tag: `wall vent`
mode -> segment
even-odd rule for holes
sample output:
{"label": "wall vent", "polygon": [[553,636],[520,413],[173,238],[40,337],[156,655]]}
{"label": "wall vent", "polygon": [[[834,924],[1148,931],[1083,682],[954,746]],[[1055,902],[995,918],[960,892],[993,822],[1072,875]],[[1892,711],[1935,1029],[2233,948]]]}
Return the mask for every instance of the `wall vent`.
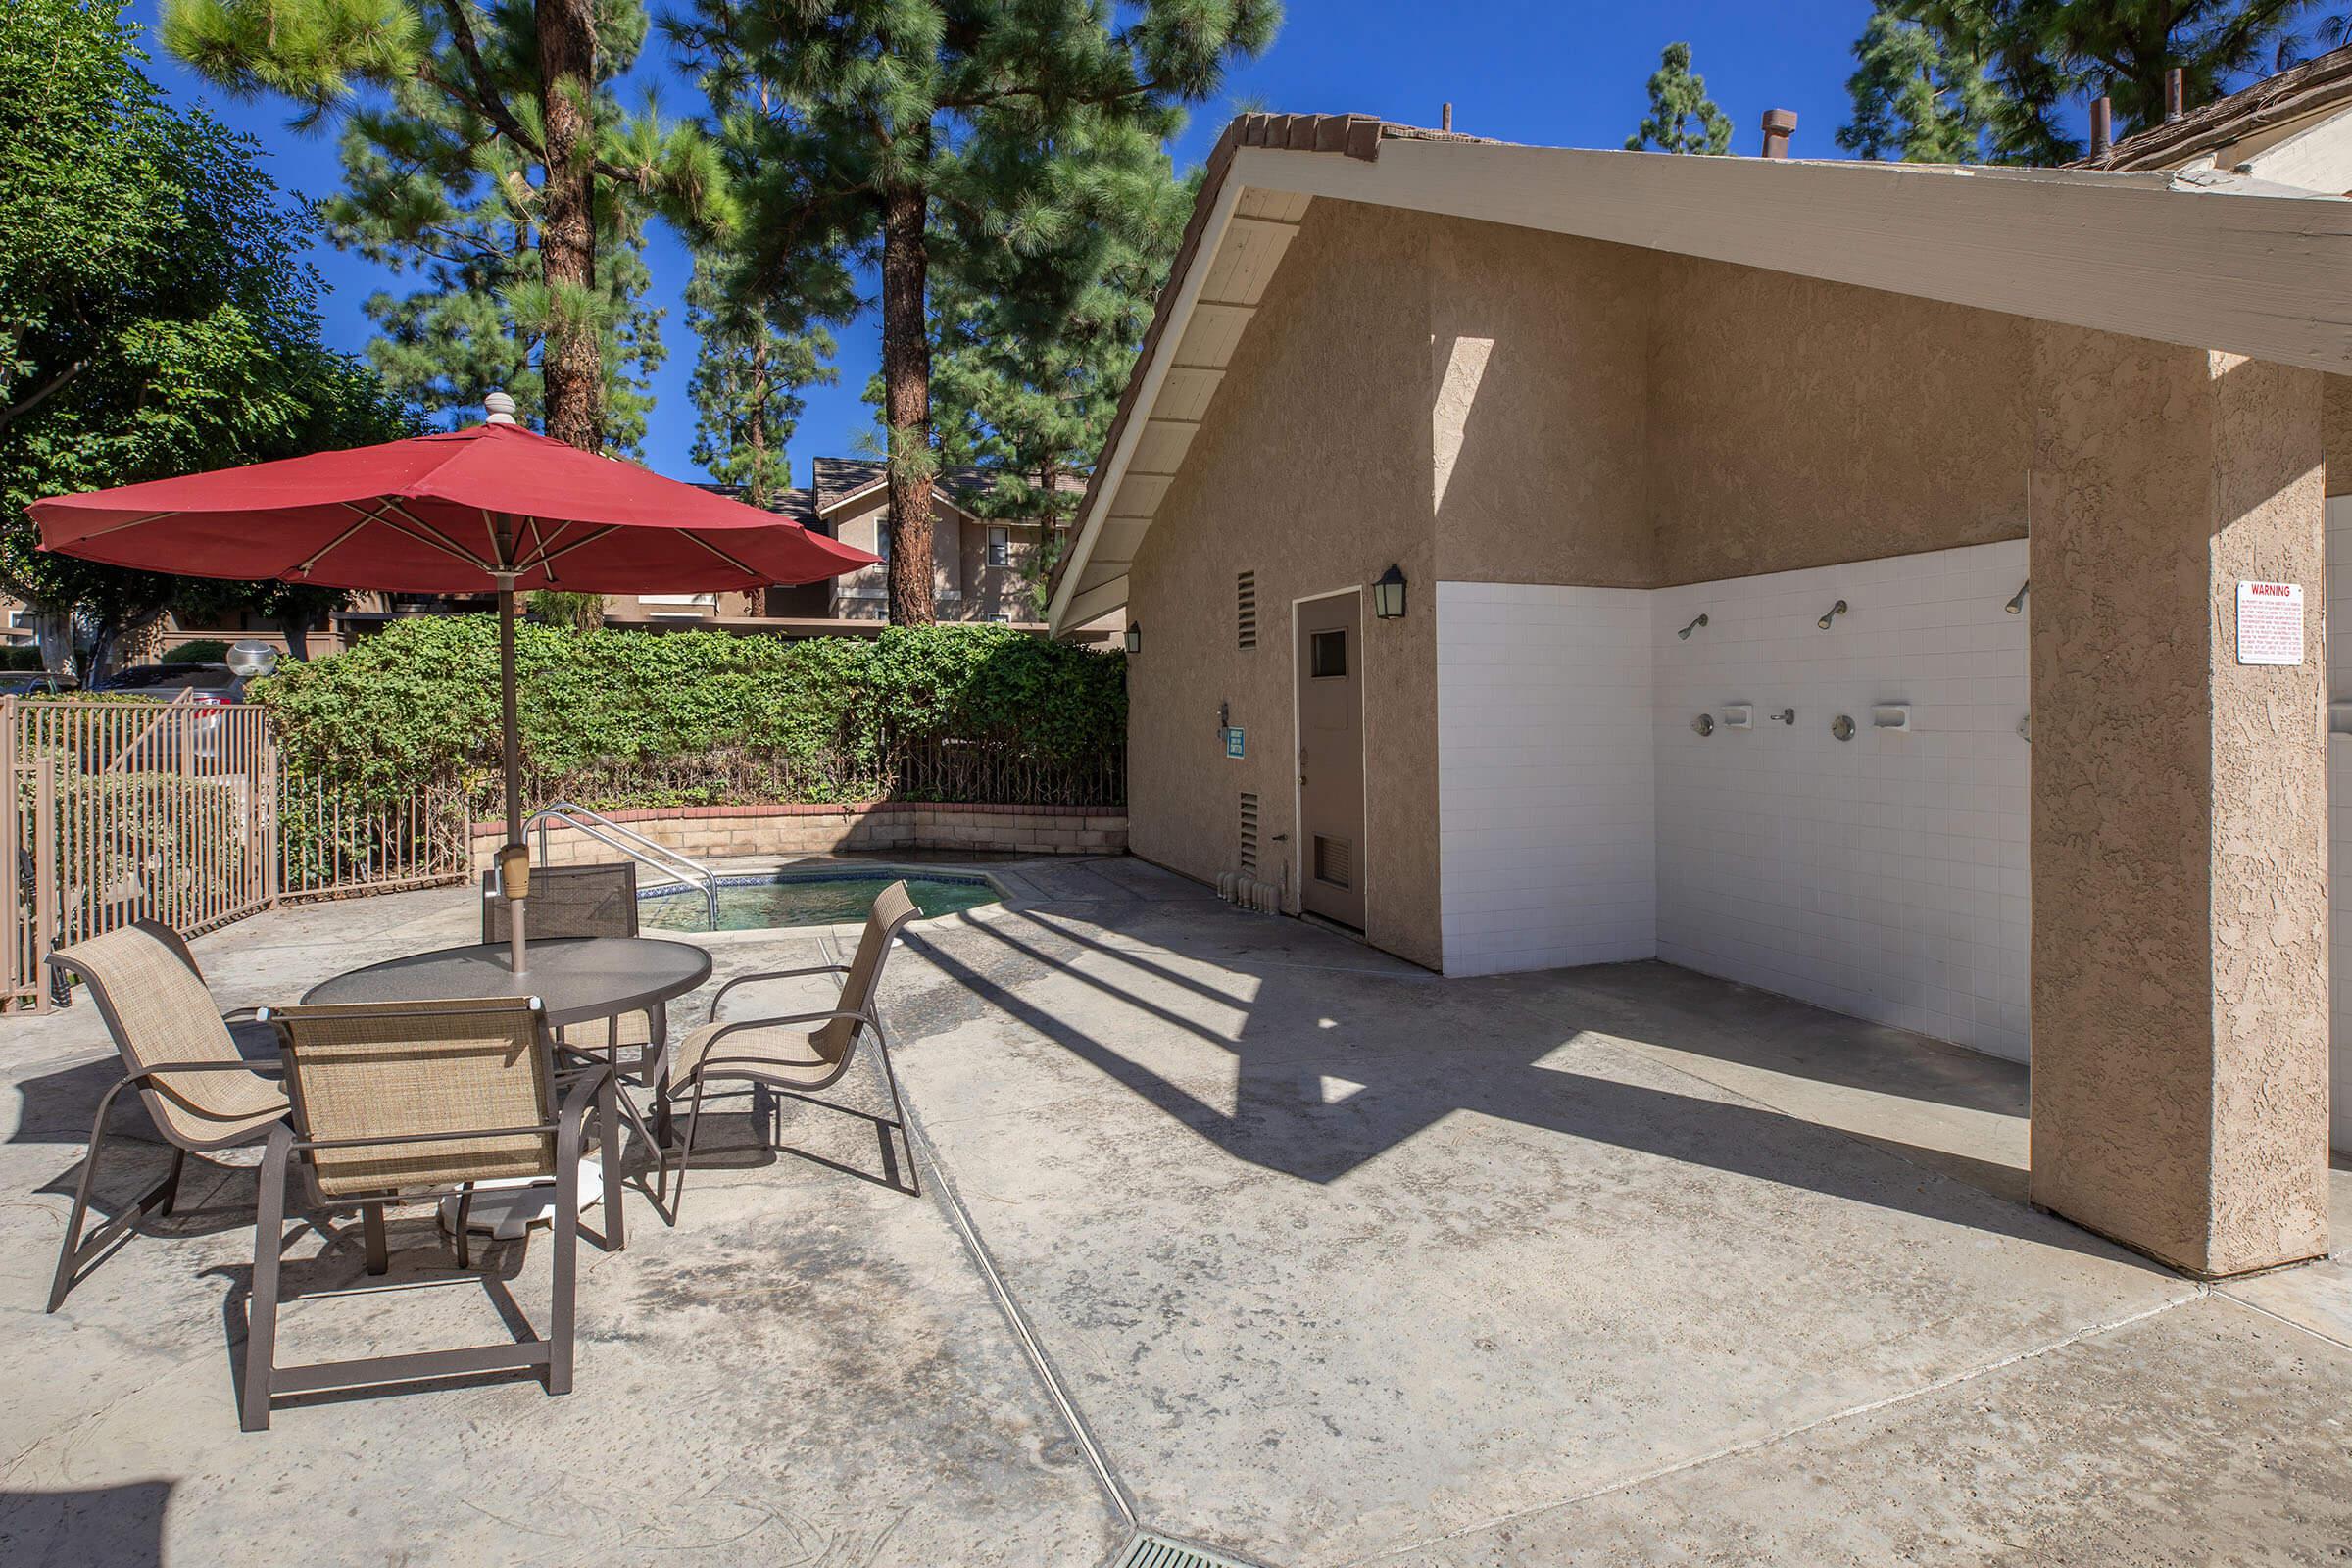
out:
{"label": "wall vent", "polygon": [[1343,889],[1351,887],[1352,869],[1352,846],[1349,840],[1315,834],[1313,841],[1313,874],[1318,880]]}
{"label": "wall vent", "polygon": [[1241,572],[1237,580],[1237,612],[1238,647],[1243,650],[1254,649],[1257,642],[1257,596],[1254,572]]}
{"label": "wall vent", "polygon": [[1258,871],[1259,826],[1259,796],[1253,792],[1241,792],[1240,797],[1240,831],[1239,869],[1244,877],[1255,877]]}

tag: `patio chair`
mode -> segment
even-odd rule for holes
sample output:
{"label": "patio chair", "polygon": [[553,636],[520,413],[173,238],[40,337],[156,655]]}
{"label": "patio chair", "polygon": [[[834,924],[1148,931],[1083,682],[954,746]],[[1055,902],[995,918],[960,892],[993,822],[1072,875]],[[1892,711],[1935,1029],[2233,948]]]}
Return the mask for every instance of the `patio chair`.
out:
{"label": "patio chair", "polygon": [[[635,937],[640,934],[636,869],[631,863],[532,868],[527,930],[531,940],[591,937]],[[661,1071],[661,1052],[667,1039],[665,1007],[659,1004],[650,1009],[558,1028],[558,1042],[573,1049],[611,1054],[615,1067],[632,1071],[640,1082],[652,1086]],[[506,901],[494,896],[496,872],[483,873],[483,943],[504,944],[511,939],[512,909]],[[619,1052],[636,1051],[634,1063],[620,1058]]]}
{"label": "patio chair", "polygon": [[[241,1420],[246,1431],[267,1429],[275,1395],[511,1371],[538,1371],[550,1396],[569,1393],[573,1369],[580,1162],[584,1120],[612,1080],[603,1063],[568,1077],[560,1109],[552,1045],[537,998],[292,1006],[265,1014],[282,1028],[292,1120],[271,1129],[262,1169]],[[476,1183],[519,1181],[554,1185],[552,1296],[547,1333],[527,1341],[286,1366],[274,1360],[289,1167],[298,1165],[311,1211],[361,1210],[369,1273],[388,1269],[385,1205],[458,1196],[454,1248],[459,1267],[469,1268],[468,1208]]]}
{"label": "patio chair", "polygon": [[[184,941],[168,926],[142,919],[48,955],[52,968],[84,981],[126,1071],[99,1100],[46,1309],[56,1313],[82,1270],[151,1213],[172,1214],[187,1155],[257,1142],[287,1115],[288,1105],[274,1059],[253,1060],[240,1054],[234,1029],[253,1026],[254,1009],[220,1010]],[[122,1092],[134,1086],[156,1131],[173,1150],[164,1178],[85,1240],[83,1234],[113,1105]]]}
{"label": "patio chair", "polygon": [[[669,1222],[675,1224],[696,1141],[705,1090],[711,1081],[740,1081],[835,1109],[849,1109],[816,1097],[849,1072],[860,1038],[869,1032],[894,1115],[873,1118],[884,1129],[896,1130],[906,1152],[908,1192],[920,1193],[914,1155],[876,1001],[882,971],[900,930],[920,913],[902,880],[885,889],[873,902],[852,962],[741,975],[727,982],[713,997],[709,1021],[680,1042],[661,1091],[662,1106],[691,1096],[684,1147],[678,1158],[679,1186],[669,1204]],[[745,985],[835,973],[845,976],[833,1008],[790,1015],[725,1020],[720,1012],[728,994]],[[884,1152],[889,1154],[888,1131],[883,1132]]]}

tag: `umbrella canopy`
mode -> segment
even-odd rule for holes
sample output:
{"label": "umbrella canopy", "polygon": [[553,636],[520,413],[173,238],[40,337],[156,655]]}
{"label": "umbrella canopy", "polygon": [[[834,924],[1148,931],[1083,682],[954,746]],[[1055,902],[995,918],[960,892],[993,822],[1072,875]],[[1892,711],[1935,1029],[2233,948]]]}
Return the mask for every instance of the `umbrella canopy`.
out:
{"label": "umbrella canopy", "polygon": [[514,657],[514,594],[546,588],[598,593],[711,592],[818,581],[876,562],[878,558],[753,507],[531,432],[494,416],[490,423],[449,433],[36,501],[28,508],[48,550],[130,568],[247,581],[272,579],[349,589],[425,593],[499,592],[501,690],[507,846],[500,858],[501,891],[513,901],[511,963],[517,974],[526,968],[527,850],[523,844]]}
{"label": "umbrella canopy", "polygon": [[29,508],[48,549],[119,566],[237,580],[276,579],[342,588],[419,593],[477,592],[496,587],[612,593],[726,591],[822,580],[875,562],[876,557],[742,503],[508,424],[489,423],[454,432],[37,501]]}

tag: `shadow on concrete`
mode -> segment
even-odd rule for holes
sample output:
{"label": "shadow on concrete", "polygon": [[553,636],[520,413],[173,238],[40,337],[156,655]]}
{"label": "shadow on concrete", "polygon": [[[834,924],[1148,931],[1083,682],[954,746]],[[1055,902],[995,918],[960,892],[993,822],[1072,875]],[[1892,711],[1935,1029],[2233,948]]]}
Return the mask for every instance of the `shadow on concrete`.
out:
{"label": "shadow on concrete", "polygon": [[158,1479],[91,1489],[48,1491],[0,1491],[0,1560],[24,1568],[75,1568],[87,1564],[105,1564],[109,1568],[161,1568],[164,1520],[174,1483]]}
{"label": "shadow on concrete", "polygon": [[[1211,984],[1129,947],[1113,946],[1036,910],[1008,920],[967,921],[956,927],[1001,945],[1012,964],[967,961],[919,932],[905,939],[975,997],[1065,1050],[1239,1159],[1298,1179],[1328,1184],[1461,1111],[2105,1258],[2123,1255],[2104,1241],[1997,1196],[2015,1183],[2008,1168],[1886,1137],[1850,1132],[1748,1102],[1687,1095],[1578,1071],[1561,1054],[1586,1030],[1695,1054],[1725,1054],[1781,1071],[1803,1070],[1686,1008],[1642,1008],[1639,1034],[1632,1007],[1595,1008],[1586,1023],[1422,973],[1338,977],[1331,970],[1250,958],[1222,933],[1190,954],[1182,936],[1155,922],[1150,941],[1165,954],[1213,965],[1234,984]],[[1189,1034],[1238,1058],[1233,1112],[1224,1112],[1097,1034],[1024,997],[1015,985],[1043,969],[1097,990],[1120,1010]],[[1336,987],[1393,986],[1396,1033],[1379,1044],[1299,1024]],[[1068,962],[1087,954],[1132,968],[1140,986],[1168,987],[1249,1016],[1236,1037]],[[1936,1092],[1936,1073],[1913,1079],[1892,1054],[1919,1042],[1894,1034],[1888,1060],[1873,1064],[1825,1047],[1817,1066],[1843,1081],[1907,1097]],[[2002,1095],[1960,1082],[1964,1104],[2014,1113]],[[1648,966],[1631,967],[1602,986],[1639,987]],[[1333,1080],[1346,1087],[1335,1100],[1313,1090]],[[1289,1025],[1264,1021],[1288,1010]],[[1416,1021],[1434,1032],[1414,1039]],[[1421,1001],[1426,1018],[1406,1015]]]}

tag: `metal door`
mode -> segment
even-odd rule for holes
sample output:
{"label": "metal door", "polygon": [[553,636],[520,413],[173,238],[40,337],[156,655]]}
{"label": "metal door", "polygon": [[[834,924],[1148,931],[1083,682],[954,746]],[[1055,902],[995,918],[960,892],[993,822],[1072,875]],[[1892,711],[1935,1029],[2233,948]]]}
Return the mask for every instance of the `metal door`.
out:
{"label": "metal door", "polygon": [[1365,924],[1361,618],[1360,594],[1350,593],[1299,603],[1296,610],[1296,673],[1299,817],[1300,902],[1303,909],[1359,930]]}

